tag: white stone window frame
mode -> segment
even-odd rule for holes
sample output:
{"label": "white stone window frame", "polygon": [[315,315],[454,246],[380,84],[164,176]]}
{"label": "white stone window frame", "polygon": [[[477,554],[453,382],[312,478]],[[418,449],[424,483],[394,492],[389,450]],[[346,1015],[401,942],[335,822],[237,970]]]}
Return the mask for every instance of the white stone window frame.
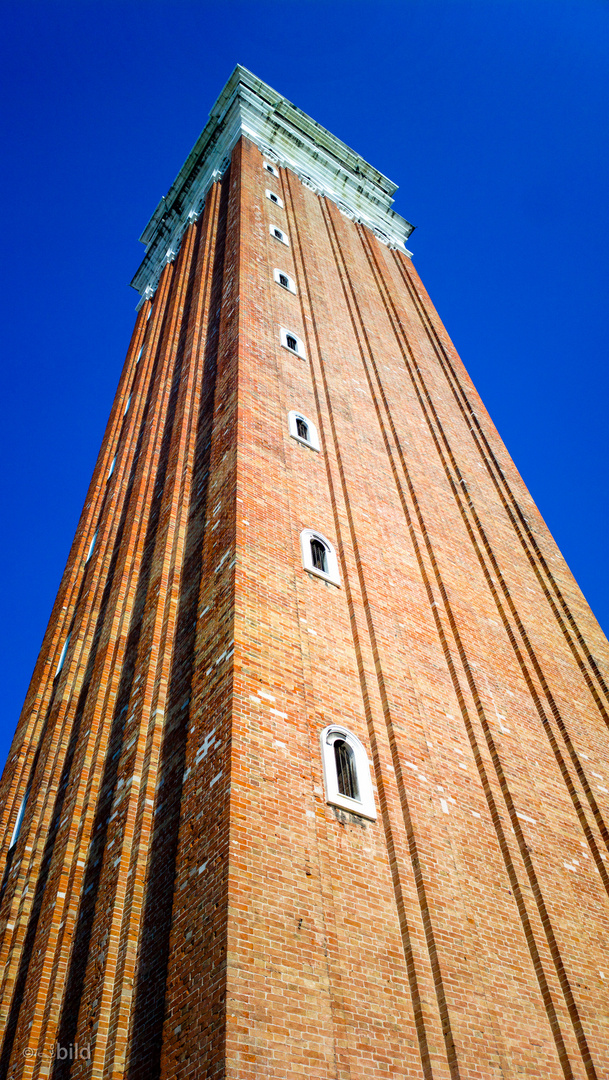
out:
{"label": "white stone window frame", "polygon": [[67,636],[63,645],[58,662],[54,678],[57,678],[63,668],[72,635],[70,630]]}
{"label": "white stone window frame", "polygon": [[299,174],[299,178],[304,186],[315,193],[319,195],[319,189],[314,183],[311,178],[304,174]]}
{"label": "white stone window frame", "polygon": [[340,201],[336,204],[340,212],[351,220],[355,220],[356,216],[355,212],[346,204]]}
{"label": "white stone window frame", "polygon": [[[297,291],[295,283],[291,276],[285,271],[274,267],[273,274],[274,281],[283,289],[290,292],[296,296]],[[282,275],[287,278],[288,284],[287,286],[283,285],[280,279],[281,274]]]}
{"label": "white stone window frame", "polygon": [[279,179],[279,173],[276,167],[270,161],[264,160],[263,165],[264,170]]}
{"label": "white stone window frame", "polygon": [[[377,815],[369,761],[365,748],[357,736],[341,725],[329,725],[320,734],[326,803],[373,821],[377,820]],[[339,739],[344,740],[353,750],[360,799],[356,800],[339,793],[334,746],[334,742]]]}
{"label": "white stone window frame", "polygon": [[[306,360],[306,354],[303,342],[294,331],[281,327],[280,330],[280,338],[281,344],[290,354],[298,356],[302,359]],[[296,349],[292,349],[288,344],[287,339],[289,336],[295,339],[297,345]]]}
{"label": "white stone window frame", "polygon": [[[270,223],[269,228],[270,235],[276,240],[284,244],[289,247],[289,241],[284,231],[280,227]],[[279,235],[275,235],[278,233]]]}
{"label": "white stone window frame", "polygon": [[380,242],[387,246],[391,246],[391,239],[384,231],[377,227],[374,227],[373,230],[374,235],[378,238]]}
{"label": "white stone window frame", "polygon": [[[317,452],[320,452],[320,446],[318,434],[315,424],[307,417],[299,412],[293,410],[288,413],[289,434],[299,443]],[[309,439],[303,439],[298,433],[297,422],[300,418],[307,426],[309,433]]]}
{"label": "white stone window frame", "polygon": [[[300,539],[303,567],[307,572],[340,588],[341,582],[337,554],[333,545],[320,531],[312,529],[302,529]],[[313,565],[311,542],[315,538],[325,546],[327,553],[328,572],[324,572]]]}
{"label": "white stone window frame", "polygon": [[26,807],[30,791],[30,786],[28,786],[19,808],[12,833],[8,851],[11,852],[18,840],[22,825]]}
{"label": "white stone window frame", "polygon": [[273,192],[269,189],[266,189],[265,192],[266,197],[276,206],[280,208],[284,208],[284,203],[280,196]]}
{"label": "white stone window frame", "polygon": [[85,565],[88,564],[92,557],[95,547],[99,532],[99,528],[97,528],[91,540],[87,555],[85,561]]}

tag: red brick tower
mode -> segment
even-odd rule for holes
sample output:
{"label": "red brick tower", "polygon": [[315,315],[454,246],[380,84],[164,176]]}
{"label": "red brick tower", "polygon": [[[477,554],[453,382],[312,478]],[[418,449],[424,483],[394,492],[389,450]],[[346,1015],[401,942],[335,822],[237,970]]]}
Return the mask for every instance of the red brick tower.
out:
{"label": "red brick tower", "polygon": [[606,642],[504,448],[403,248],[411,227],[389,208],[394,186],[346,146],[242,68],[237,68],[214,107],[207,127],[143,235],[148,251],[134,282],[143,298],[104,442],[2,781],[1,1022],[0,1080],[166,1078],[408,1080],[591,1080],[607,1076],[609,738]]}

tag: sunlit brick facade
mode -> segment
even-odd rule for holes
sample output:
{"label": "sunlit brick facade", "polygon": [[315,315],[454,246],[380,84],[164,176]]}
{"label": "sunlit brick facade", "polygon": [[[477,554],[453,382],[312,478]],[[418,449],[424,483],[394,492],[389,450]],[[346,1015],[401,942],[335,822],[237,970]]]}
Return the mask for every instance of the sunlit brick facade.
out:
{"label": "sunlit brick facade", "polygon": [[[238,67],[212,110],[210,122],[144,234],[147,254],[134,282],[143,297],[102,448],[2,781],[1,1022],[0,1078],[191,1078],[348,1080],[599,1079],[608,1075],[609,648],[484,408],[403,247],[411,227],[391,210],[392,183],[271,89]],[[319,734],[344,729],[370,762],[373,812],[331,804]],[[306,543],[319,534],[337,565],[305,569]],[[298,435],[297,417],[317,434],[318,448]]]}

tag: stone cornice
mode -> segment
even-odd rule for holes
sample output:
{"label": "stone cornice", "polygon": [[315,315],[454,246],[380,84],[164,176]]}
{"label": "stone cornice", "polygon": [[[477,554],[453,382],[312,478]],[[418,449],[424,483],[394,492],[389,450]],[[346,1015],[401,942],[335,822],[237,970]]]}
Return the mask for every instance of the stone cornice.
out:
{"label": "stone cornice", "polygon": [[382,242],[401,249],[414,227],[390,208],[397,186],[342,142],[246,69],[238,64],[213,107],[208,122],[168,193],[160,202],[140,238],[146,246],[146,255],[131,284],[145,299],[153,294],[164,265],[175,257],[185,228],[202,210],[209,187],[222,175],[229,163],[232,150],[242,134],[253,141],[270,160],[294,171],[305,185],[335,202],[343,213],[369,227]]}

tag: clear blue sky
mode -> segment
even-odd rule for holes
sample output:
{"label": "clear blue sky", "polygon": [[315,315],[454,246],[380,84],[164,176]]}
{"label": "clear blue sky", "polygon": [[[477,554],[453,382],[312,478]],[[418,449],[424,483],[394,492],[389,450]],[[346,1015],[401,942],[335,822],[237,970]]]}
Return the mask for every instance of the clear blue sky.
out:
{"label": "clear blue sky", "polygon": [[394,207],[418,227],[410,242],[417,267],[497,426],[601,624],[609,628],[607,572],[607,374],[609,5],[603,0],[413,0],[400,2],[163,0],[76,0],[72,3],[0,1],[3,163],[1,176],[3,221],[2,297],[2,504],[0,653],[3,669],[0,759],[7,751],[75,529],[132,329],[136,296],[127,286],[144,252],[136,240],[205,124],[209,109],[237,61],[242,63],[335,133],[400,185]]}

